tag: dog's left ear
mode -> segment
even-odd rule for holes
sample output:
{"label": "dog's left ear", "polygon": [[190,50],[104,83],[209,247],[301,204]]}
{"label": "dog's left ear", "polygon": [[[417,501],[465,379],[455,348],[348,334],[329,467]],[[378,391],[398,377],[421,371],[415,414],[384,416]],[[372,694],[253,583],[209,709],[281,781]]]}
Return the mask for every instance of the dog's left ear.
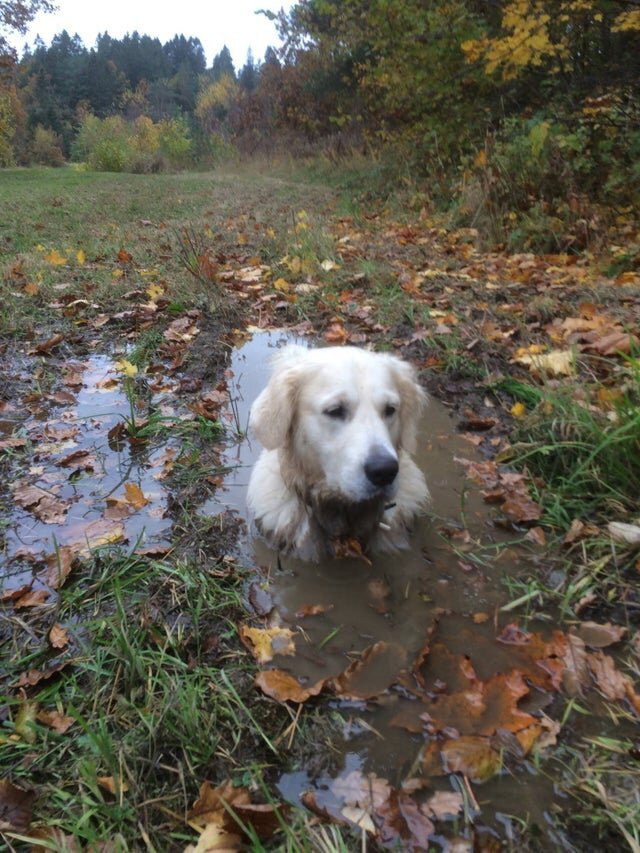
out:
{"label": "dog's left ear", "polygon": [[285,442],[293,421],[296,401],[299,384],[300,372],[295,366],[282,370],[276,370],[268,384],[255,401],[251,409],[249,421],[249,427],[266,450],[272,450],[282,446]]}
{"label": "dog's left ear", "polygon": [[428,397],[426,393],[418,383],[416,371],[411,365],[406,362],[393,358],[392,368],[401,400],[400,411],[400,422],[401,430],[400,441],[401,447],[410,453],[415,452],[417,443],[417,431],[421,415],[428,401]]}

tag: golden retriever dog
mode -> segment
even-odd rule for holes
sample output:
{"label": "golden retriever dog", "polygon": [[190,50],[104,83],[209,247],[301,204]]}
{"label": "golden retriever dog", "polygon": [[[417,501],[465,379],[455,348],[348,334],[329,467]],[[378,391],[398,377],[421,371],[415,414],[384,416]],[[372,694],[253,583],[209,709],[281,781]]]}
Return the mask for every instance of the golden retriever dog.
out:
{"label": "golden retriever dog", "polygon": [[378,354],[354,347],[334,347],[314,349],[288,345],[275,357],[272,377],[251,408],[249,427],[264,447],[253,469],[248,489],[248,506],[258,532],[270,546],[305,560],[315,561],[335,554],[340,542],[356,540],[365,553],[388,552],[407,547],[411,524],[428,500],[428,490],[422,473],[409,455],[415,450],[418,424],[427,396],[418,384],[412,366],[389,354]]}

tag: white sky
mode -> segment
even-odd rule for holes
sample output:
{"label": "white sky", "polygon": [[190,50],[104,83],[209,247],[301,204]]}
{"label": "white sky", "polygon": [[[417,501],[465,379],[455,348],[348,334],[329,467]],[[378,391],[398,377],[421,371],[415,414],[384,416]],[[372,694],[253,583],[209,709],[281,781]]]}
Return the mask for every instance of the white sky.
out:
{"label": "white sky", "polygon": [[277,13],[283,6],[287,11],[293,4],[284,0],[180,0],[170,3],[159,0],[57,0],[58,11],[50,14],[38,13],[25,36],[12,34],[8,40],[21,54],[25,41],[31,45],[38,35],[49,45],[54,35],[65,29],[73,36],[77,32],[87,49],[92,47],[98,34],[107,31],[112,37],[121,38],[125,33],[134,31],[158,38],[163,44],[177,34],[199,38],[205,51],[208,67],[225,44],[230,49],[237,72],[246,61],[247,49],[251,48],[255,59],[262,60],[267,46],[278,46],[279,42],[274,24],[264,16],[254,14],[257,9],[268,9]]}

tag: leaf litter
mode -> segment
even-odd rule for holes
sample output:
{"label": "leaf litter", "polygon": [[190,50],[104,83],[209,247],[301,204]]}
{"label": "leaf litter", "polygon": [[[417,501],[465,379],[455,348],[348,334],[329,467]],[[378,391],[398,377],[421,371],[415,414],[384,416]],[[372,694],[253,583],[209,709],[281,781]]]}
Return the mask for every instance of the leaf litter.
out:
{"label": "leaf litter", "polygon": [[[601,649],[624,641],[624,628],[587,621],[572,631],[533,632],[499,622],[480,595],[486,582],[485,568],[472,559],[458,560],[457,584],[464,584],[475,596],[473,619],[445,589],[452,564],[435,546],[428,551],[431,581],[441,586],[438,605],[428,606],[429,591],[409,576],[403,591],[385,578],[372,578],[365,606],[376,619],[414,625],[403,610],[407,598],[420,595],[425,603],[420,634],[397,643],[394,630],[339,646],[343,611],[331,595],[303,593],[295,608],[283,606],[280,592],[273,595],[282,615],[304,622],[306,635],[282,626],[239,626],[239,636],[259,662],[292,663],[309,654],[311,676],[276,667],[260,671],[255,683],[277,702],[310,703],[323,693],[363,713],[387,705],[394,728],[404,728],[421,739],[420,778],[410,774],[400,785],[362,769],[334,779],[331,788],[338,805],[330,817],[362,829],[384,845],[424,850],[435,830],[434,822],[455,815],[462,809],[458,793],[428,790],[431,778],[454,773],[479,784],[554,743],[560,724],[544,712],[559,694],[586,696],[597,689],[606,699],[639,708],[634,684]],[[68,338],[57,333],[36,341],[28,358],[48,359],[64,385],[42,395],[24,394],[25,418],[16,422],[23,434],[3,439],[0,449],[20,452],[33,446],[33,465],[11,484],[16,510],[7,542],[9,560],[36,570],[29,583],[2,590],[3,601],[18,610],[45,606],[94,550],[138,542],[143,528],[148,547],[169,547],[169,524],[163,524],[168,489],[157,487],[170,472],[178,450],[169,440],[160,470],[149,476],[151,454],[125,478],[120,455],[135,448],[136,440],[123,429],[129,403],[111,357],[92,356],[80,363],[64,359]],[[529,314],[531,341],[517,340],[528,310],[518,293],[575,292],[590,282],[591,270],[569,258],[480,253],[471,234],[462,241],[425,221],[413,227],[385,221],[384,242],[395,247],[429,246],[429,263],[414,267],[393,257],[399,287],[419,305],[428,306],[433,323],[416,324],[409,334],[378,321],[373,298],[361,282],[318,308],[319,327],[328,344],[363,343],[382,334],[400,348],[427,344],[420,363],[438,373],[443,364],[433,341],[458,333],[467,353],[478,349],[478,327],[487,353],[493,344],[503,349],[501,358],[529,371],[534,381],[571,381],[594,356],[619,360],[639,343],[618,318],[584,304],[575,314],[544,323]],[[275,324],[296,300],[317,292],[316,269],[331,274],[353,260],[371,254],[373,235],[346,217],[334,225],[336,260],[315,263],[294,254],[283,261],[290,275],[270,280],[271,268],[245,257],[233,264],[207,257],[206,276],[231,288],[239,299],[254,305],[261,329]],[[491,462],[467,459],[457,450],[469,478],[482,487],[481,501],[540,548],[545,544],[537,526],[542,511],[529,495],[527,479]],[[184,365],[185,351],[200,335],[201,312],[187,311],[163,329],[163,377],[144,377],[155,404],[162,407],[181,386],[175,375]],[[231,847],[243,841],[238,822],[228,822],[225,802],[236,801],[246,825],[253,825],[246,814],[266,815],[267,807],[252,804],[249,792],[236,796],[226,783],[215,788],[208,823],[195,806],[189,818],[203,830],[195,850],[217,849],[226,840]],[[115,321],[136,330],[154,322],[167,304],[162,289],[131,291],[131,308],[114,315],[93,315],[95,331]],[[216,423],[230,402],[225,383],[200,394],[187,411],[173,412],[174,425],[194,414]],[[475,444],[496,453],[507,445],[499,434],[501,418],[486,412],[466,419]],[[70,659],[21,674],[17,687],[33,688],[74,662]],[[450,547],[472,556],[482,538],[463,527],[458,536],[446,534]],[[484,318],[480,327],[461,311],[457,295],[472,288]],[[133,253],[120,249],[114,279],[132,277],[137,266]],[[60,295],[55,309],[77,317],[92,303]],[[477,625],[478,635],[467,630],[468,645],[456,651],[451,625]],[[66,627],[54,623],[47,637],[54,649],[66,647]],[[53,249],[44,259],[54,267],[68,263],[64,255]],[[508,284],[511,301],[494,306],[494,295]],[[147,416],[136,411],[133,426],[140,431],[150,425]],[[359,556],[347,542],[340,558],[348,564]],[[335,664],[330,675],[318,675],[326,657]],[[445,269],[444,258],[456,257],[456,267]],[[476,521],[486,517],[484,508],[475,507]],[[360,559],[360,571],[378,572]],[[90,408],[100,394],[106,405]],[[92,442],[91,431],[108,442]],[[248,242],[239,228],[238,245]],[[54,549],[50,528],[57,529]]]}

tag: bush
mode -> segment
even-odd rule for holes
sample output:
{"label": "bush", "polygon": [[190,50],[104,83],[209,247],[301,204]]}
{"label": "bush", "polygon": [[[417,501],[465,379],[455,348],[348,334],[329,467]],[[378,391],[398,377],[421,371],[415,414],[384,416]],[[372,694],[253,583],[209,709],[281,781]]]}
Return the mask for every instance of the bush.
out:
{"label": "bush", "polygon": [[155,123],[147,116],[140,116],[134,122],[129,122],[118,116],[101,119],[88,114],[83,120],[72,150],[72,157],[77,160],[86,161],[89,167],[98,171],[133,172],[139,173],[163,171],[187,165],[191,152],[191,142],[186,125],[178,118]]}
{"label": "bush", "polygon": [[586,98],[581,110],[560,123],[542,114],[528,119],[510,118],[504,121],[498,133],[486,141],[485,146],[465,168],[458,195],[458,212],[464,224],[475,225],[490,241],[506,244],[509,248],[537,251],[579,251],[605,238],[606,219],[625,208],[636,209],[640,201],[640,114],[620,94],[612,93],[598,98]]}
{"label": "bush", "polygon": [[63,166],[65,161],[62,149],[62,143],[60,137],[51,129],[38,125],[35,130],[33,140],[31,144],[31,158],[33,162],[42,165],[57,167]]}

